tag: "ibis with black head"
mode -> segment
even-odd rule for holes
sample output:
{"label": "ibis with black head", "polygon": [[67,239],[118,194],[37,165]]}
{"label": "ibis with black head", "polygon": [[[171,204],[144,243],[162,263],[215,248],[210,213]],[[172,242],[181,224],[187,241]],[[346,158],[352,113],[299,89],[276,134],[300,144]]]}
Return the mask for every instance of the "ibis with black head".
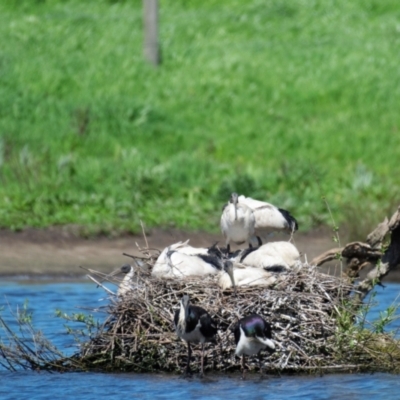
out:
{"label": "ibis with black head", "polygon": [[186,370],[186,374],[190,374],[191,343],[201,343],[202,350],[201,357],[201,368],[200,375],[204,376],[204,347],[206,342],[214,342],[217,332],[217,324],[206,310],[198,306],[192,305],[190,303],[190,299],[188,295],[184,295],[180,302],[180,308],[175,312],[174,319],[175,330],[179,338],[180,338],[187,342],[188,352]]}
{"label": "ibis with black head", "polygon": [[288,270],[290,269],[300,262],[300,253],[296,247],[292,243],[284,241],[279,241],[275,242],[269,242],[257,248],[250,248],[242,250],[232,259],[236,262],[241,263],[246,266],[261,268],[266,268],[275,265],[279,265]]}
{"label": "ibis with black head", "polygon": [[238,202],[238,193],[232,193],[229,202],[224,205],[220,221],[221,230],[225,238],[228,255],[230,252],[230,243],[241,244],[248,242],[251,247],[250,239],[254,236],[255,222],[255,217],[250,207],[245,204]]}
{"label": "ibis with black head", "polygon": [[183,277],[194,276],[205,276],[219,273],[223,268],[223,256],[221,252],[218,253],[217,249],[214,245],[208,249],[199,248],[196,252],[196,248],[180,244],[175,244],[164,249],[158,258],[152,270],[152,275],[159,278],[166,278],[179,279]]}
{"label": "ibis with black head", "polygon": [[261,354],[261,350],[266,350],[272,354],[275,350],[275,345],[272,339],[272,330],[270,324],[265,321],[259,314],[252,314],[239,320],[233,329],[236,347],[235,355],[242,358],[241,363],[242,373],[242,377],[244,377],[245,371],[245,356],[258,355],[260,371],[262,371]]}

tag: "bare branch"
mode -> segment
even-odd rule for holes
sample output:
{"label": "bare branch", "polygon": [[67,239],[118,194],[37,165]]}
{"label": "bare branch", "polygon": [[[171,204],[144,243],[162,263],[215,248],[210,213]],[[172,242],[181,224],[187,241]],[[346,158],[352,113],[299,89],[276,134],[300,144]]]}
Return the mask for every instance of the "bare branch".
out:
{"label": "bare branch", "polygon": [[[388,229],[391,234],[391,238],[389,246],[382,256],[381,260],[377,264],[374,269],[369,272],[366,278],[357,285],[355,289],[356,292],[353,299],[355,307],[359,306],[367,295],[373,288],[384,277],[396,266],[400,264],[400,206],[397,211],[393,214],[388,225]],[[384,228],[381,232],[385,232]]]}
{"label": "bare branch", "polygon": [[337,259],[339,255],[340,256],[343,249],[344,248],[336,248],[329,250],[314,258],[310,263],[311,265],[320,266],[325,263],[332,260]]}

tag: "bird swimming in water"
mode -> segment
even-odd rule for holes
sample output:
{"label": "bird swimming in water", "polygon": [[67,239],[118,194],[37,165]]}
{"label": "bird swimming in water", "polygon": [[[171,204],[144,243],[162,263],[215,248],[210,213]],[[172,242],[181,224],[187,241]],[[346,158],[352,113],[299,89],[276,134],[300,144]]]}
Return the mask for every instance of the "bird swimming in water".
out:
{"label": "bird swimming in water", "polygon": [[201,376],[204,376],[204,346],[206,342],[214,342],[217,331],[217,326],[207,311],[198,306],[190,305],[190,300],[188,295],[184,295],[180,302],[180,308],[175,311],[174,320],[175,329],[178,337],[186,341],[188,348],[188,353],[186,370],[186,374],[190,373],[191,342],[200,343],[202,347],[201,364]]}
{"label": "bird swimming in water", "polygon": [[254,235],[260,246],[262,242],[261,239],[266,237],[273,232],[278,231],[285,231],[293,235],[294,232],[298,230],[298,221],[291,215],[289,211],[279,208],[269,203],[257,200],[242,195],[238,197],[238,204],[246,205],[248,207],[252,210],[255,218]]}
{"label": "bird swimming in water", "polygon": [[236,347],[235,355],[242,358],[241,362],[242,372],[242,376],[244,379],[245,369],[245,355],[249,356],[258,354],[260,370],[262,371],[261,358],[261,351],[265,349],[271,353],[275,351],[275,345],[272,340],[272,332],[270,324],[265,321],[259,314],[252,314],[239,320],[233,329]]}
{"label": "bird swimming in water", "polygon": [[255,217],[250,207],[245,204],[238,202],[238,193],[232,193],[230,197],[230,201],[224,205],[220,223],[221,230],[225,238],[228,255],[230,252],[230,243],[233,242],[237,244],[241,244],[249,241],[249,246],[251,247],[250,239],[254,236],[255,222]]}

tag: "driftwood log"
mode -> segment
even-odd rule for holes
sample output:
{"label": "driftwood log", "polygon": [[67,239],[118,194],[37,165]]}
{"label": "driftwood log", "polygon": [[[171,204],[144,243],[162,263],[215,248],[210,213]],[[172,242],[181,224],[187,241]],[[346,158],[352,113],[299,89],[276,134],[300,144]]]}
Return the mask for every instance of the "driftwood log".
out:
{"label": "driftwood log", "polygon": [[[366,242],[353,242],[348,244],[343,248],[335,248],[328,251],[315,258],[311,261],[311,265],[320,266],[326,262],[341,257],[347,261],[347,267],[343,274],[348,278],[350,282],[354,282],[359,276],[360,271],[367,266],[375,266],[365,278],[355,286],[353,301],[354,306],[358,307],[373,288],[377,284],[394,268],[400,264],[400,206],[388,221],[387,217],[382,223],[378,224],[377,228],[367,236]],[[390,233],[390,240],[388,245],[384,247],[384,240]]]}

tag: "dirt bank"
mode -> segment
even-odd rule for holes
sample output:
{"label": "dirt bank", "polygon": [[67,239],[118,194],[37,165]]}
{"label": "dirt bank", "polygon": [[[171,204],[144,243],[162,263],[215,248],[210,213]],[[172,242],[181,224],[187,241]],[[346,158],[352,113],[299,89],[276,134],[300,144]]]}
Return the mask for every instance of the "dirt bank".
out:
{"label": "dirt bank", "polygon": [[[6,230],[0,230],[0,277],[15,276],[24,276],[28,278],[52,277],[57,278],[66,277],[81,278],[87,273],[78,266],[96,269],[100,271],[108,272],[130,260],[121,253],[139,254],[136,243],[140,246],[145,247],[145,241],[142,235],[130,235],[115,238],[99,237],[87,239],[82,238],[68,230],[61,228],[50,228],[45,230],[33,229],[28,229],[22,232],[14,232]],[[218,241],[223,244],[223,239],[221,235],[202,232],[188,232],[180,230],[168,230],[154,229],[148,233],[147,239],[150,247],[160,249],[180,240],[190,239],[190,243],[194,246],[209,246]],[[308,260],[335,246],[329,230],[316,230],[308,233],[296,233],[294,242],[301,252]],[[276,236],[271,240],[287,240],[287,237]],[[392,273],[392,279],[398,274]],[[332,263],[329,269],[334,270]],[[345,238],[341,237],[344,244]]]}

